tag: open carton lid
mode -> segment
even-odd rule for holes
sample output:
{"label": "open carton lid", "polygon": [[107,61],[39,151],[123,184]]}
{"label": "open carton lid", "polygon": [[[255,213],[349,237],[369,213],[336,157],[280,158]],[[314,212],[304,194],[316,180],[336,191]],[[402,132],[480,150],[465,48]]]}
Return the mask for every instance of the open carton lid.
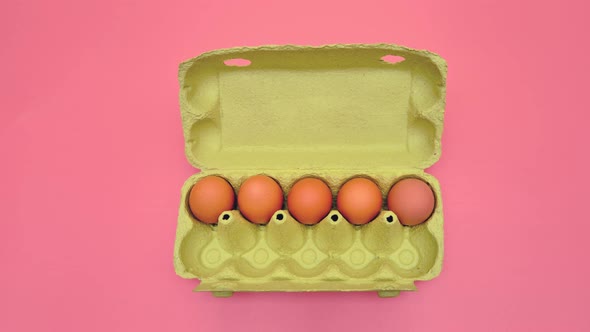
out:
{"label": "open carton lid", "polygon": [[436,54],[393,45],[333,45],[317,47],[293,46],[270,46],[226,49],[206,53],[182,63],[179,68],[180,100],[187,158],[194,167],[205,169],[248,169],[252,170],[293,169],[333,169],[366,170],[400,168],[427,168],[436,162],[440,156],[445,100],[446,62]]}

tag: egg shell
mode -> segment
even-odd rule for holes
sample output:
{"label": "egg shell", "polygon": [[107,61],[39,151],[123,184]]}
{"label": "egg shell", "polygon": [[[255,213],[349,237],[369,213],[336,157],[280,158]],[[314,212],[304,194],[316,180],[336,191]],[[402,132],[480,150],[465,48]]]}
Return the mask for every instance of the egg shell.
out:
{"label": "egg shell", "polygon": [[317,223],[327,216],[331,209],[333,200],[332,193],[328,185],[323,181],[316,178],[308,177],[297,181],[292,187],[287,197],[287,203],[288,209],[292,216],[298,221],[304,224],[311,225]]}
{"label": "egg shell", "polygon": [[279,184],[271,177],[264,175],[256,175],[247,179],[240,188],[238,194],[238,202],[239,210],[245,218],[254,223],[261,224],[265,224],[269,222],[273,214],[282,208],[284,199],[283,192]]}
{"label": "egg shell", "polygon": [[407,178],[396,182],[392,187],[387,197],[388,208],[396,214],[402,224],[409,226],[414,226],[424,222],[432,215],[435,207],[435,196],[430,186],[425,182],[419,179],[413,178]]}
{"label": "egg shell", "polygon": [[358,177],[347,181],[339,190],[337,198],[337,207],[341,214],[351,223],[357,225],[366,224],[375,218],[380,212],[383,202],[382,194],[376,183],[366,178]]}
{"label": "egg shell", "polygon": [[191,189],[189,197],[189,206],[192,213],[197,220],[209,224],[213,224],[217,223],[219,217],[222,212],[233,209],[235,202],[235,194],[231,185],[223,178],[216,176],[208,176],[199,180]]}

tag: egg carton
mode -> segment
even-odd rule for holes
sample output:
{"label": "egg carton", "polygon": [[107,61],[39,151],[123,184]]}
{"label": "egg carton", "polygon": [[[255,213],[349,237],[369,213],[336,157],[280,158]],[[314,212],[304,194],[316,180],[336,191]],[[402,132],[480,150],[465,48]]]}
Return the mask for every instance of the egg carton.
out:
{"label": "egg carton", "polygon": [[[217,296],[228,296],[237,291],[377,291],[381,297],[396,296],[401,291],[414,290],[416,280],[429,280],[440,274],[443,257],[443,227],[442,200],[438,180],[423,171],[439,159],[445,99],[446,62],[433,53],[392,45],[374,45],[278,46],[226,49],[206,53],[179,65],[180,101],[187,158],[191,164],[203,171],[190,177],[183,185],[174,252],[174,265],[177,274],[185,278],[199,278],[201,282],[195,291],[210,291]],[[350,223],[334,208],[319,224],[308,226],[297,222],[286,209],[276,211],[267,225],[257,225],[246,220],[237,209],[221,213],[217,226],[197,221],[188,208],[188,195],[193,185],[203,176],[214,175],[226,178],[236,191],[247,178],[259,174],[265,174],[277,180],[286,195],[297,180],[309,176],[321,178],[331,189],[334,197],[345,182],[354,177],[369,177],[379,186],[385,198],[394,182],[407,177],[417,177],[428,183],[435,194],[435,211],[425,223],[411,227],[403,226],[395,214],[384,207],[378,216],[368,224],[357,226]]]}

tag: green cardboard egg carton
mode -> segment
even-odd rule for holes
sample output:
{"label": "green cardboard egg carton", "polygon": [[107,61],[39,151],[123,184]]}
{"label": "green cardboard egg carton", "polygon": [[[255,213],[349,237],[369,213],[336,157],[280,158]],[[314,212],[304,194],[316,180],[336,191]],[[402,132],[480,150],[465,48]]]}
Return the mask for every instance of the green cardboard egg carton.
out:
{"label": "green cardboard egg carton", "polygon": [[[229,296],[238,291],[376,291],[384,298],[415,289],[414,281],[435,278],[441,272],[443,253],[443,218],[441,193],[438,180],[423,171],[440,158],[445,100],[446,63],[441,57],[430,52],[392,45],[275,46],[225,49],[209,52],[182,63],[179,68],[180,100],[186,155],[190,163],[203,171],[190,177],[183,186],[174,251],[175,272],[183,278],[199,278],[201,282],[195,291],[210,291],[217,296]],[[392,185],[401,178],[416,177],[428,182],[435,195],[435,211],[425,223],[411,227],[403,226],[385,204],[380,214],[370,223],[359,226],[352,225],[334,208],[319,224],[308,226],[297,222],[285,207],[275,213],[267,225],[257,225],[246,220],[237,209],[221,213],[217,226],[195,220],[188,207],[188,195],[193,185],[204,176],[217,175],[227,179],[236,192],[247,177],[264,173],[278,181],[286,195],[297,180],[307,176],[319,177],[329,185],[335,198],[341,185],[355,176],[369,177],[377,183],[385,198]]]}

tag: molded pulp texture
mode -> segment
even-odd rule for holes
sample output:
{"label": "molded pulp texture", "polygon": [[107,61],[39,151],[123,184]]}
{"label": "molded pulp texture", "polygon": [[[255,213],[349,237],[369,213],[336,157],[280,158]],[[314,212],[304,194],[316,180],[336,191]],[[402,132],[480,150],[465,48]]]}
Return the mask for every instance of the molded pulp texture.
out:
{"label": "molded pulp texture", "polygon": [[[435,54],[392,45],[330,45],[321,47],[271,46],[213,51],[182,63],[179,70],[181,110],[185,137],[185,150],[189,162],[204,171],[189,178],[183,187],[174,258],[176,271],[181,277],[202,279],[197,290],[213,291],[215,295],[226,296],[235,291],[328,291],[377,290],[383,296],[394,296],[401,290],[413,290],[415,280],[429,280],[440,273],[443,253],[442,202],[438,181],[422,171],[439,159],[445,97],[446,62]],[[277,211],[267,226],[256,225],[245,220],[237,210],[227,211],[220,216],[218,225],[207,225],[196,220],[189,211],[187,203],[189,190],[199,178],[210,174],[225,177],[237,191],[245,179],[255,174],[266,174],[277,180],[286,194],[297,180],[306,176],[316,176],[327,182],[334,195],[345,181],[356,176],[370,177],[379,185],[385,198],[394,181],[407,177],[419,177],[430,185],[436,196],[435,212],[426,223],[413,227],[402,226],[393,212],[384,207],[378,217],[367,225],[355,226],[349,223],[335,209],[317,225],[307,227],[294,220],[286,209]]]}

